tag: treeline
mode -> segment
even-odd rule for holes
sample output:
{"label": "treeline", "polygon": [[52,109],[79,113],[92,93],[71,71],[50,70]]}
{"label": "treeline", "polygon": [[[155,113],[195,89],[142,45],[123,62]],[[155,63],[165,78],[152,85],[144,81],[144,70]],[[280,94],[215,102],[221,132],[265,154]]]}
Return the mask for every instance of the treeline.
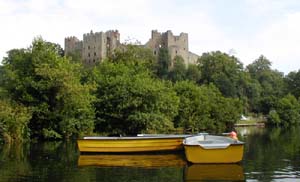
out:
{"label": "treeline", "polygon": [[181,56],[171,60],[167,49],[161,49],[157,58],[153,56],[152,51],[139,46],[129,45],[125,49],[119,50],[102,63],[91,67],[82,65],[78,54],[64,56],[60,46],[37,38],[28,49],[15,49],[8,51],[8,56],[4,58],[0,67],[0,136],[7,142],[33,138],[42,139],[65,139],[98,133],[105,134],[112,134],[133,135],[139,133],[171,133],[180,127],[185,132],[222,131],[233,126],[240,118],[241,114],[260,113],[268,117],[268,122],[277,125],[288,125],[298,123],[300,116],[300,105],[297,99],[299,96],[300,72],[292,72],[286,76],[276,70],[271,70],[271,62],[262,56],[245,68],[237,58],[218,51],[203,54],[199,59],[197,65],[185,65]]}

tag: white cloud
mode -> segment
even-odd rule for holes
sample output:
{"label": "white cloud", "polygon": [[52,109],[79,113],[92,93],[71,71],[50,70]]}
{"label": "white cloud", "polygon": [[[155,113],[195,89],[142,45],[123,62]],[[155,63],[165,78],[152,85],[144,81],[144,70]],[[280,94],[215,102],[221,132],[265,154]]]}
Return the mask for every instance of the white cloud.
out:
{"label": "white cloud", "polygon": [[[62,0],[0,0],[0,21],[2,25],[0,31],[0,57],[4,56],[6,51],[15,48],[23,48],[29,46],[34,37],[41,35],[45,40],[58,43],[64,46],[64,38],[67,36],[76,36],[82,40],[82,34],[91,31],[104,31],[112,29],[118,29],[121,34],[121,40],[125,40],[128,37],[134,38],[144,43],[151,37],[151,30],[156,29],[160,31],[172,30],[175,35],[184,32],[189,33],[189,46],[191,51],[201,55],[204,52],[219,50],[227,52],[232,49],[236,50],[236,55],[244,64],[248,64],[255,60],[261,54],[263,54],[272,61],[275,68],[287,72],[295,69],[300,68],[300,56],[298,53],[300,42],[300,10],[296,11],[296,5],[299,4],[296,0],[281,1],[277,0],[244,0],[246,8],[246,12],[247,18],[252,18],[251,25],[247,23],[247,19],[243,24],[235,24],[235,19],[226,22],[233,24],[223,25],[217,23],[216,18],[220,21],[220,17],[226,19],[226,6],[222,12],[215,12],[214,5],[211,1],[206,1],[196,2],[191,0],[182,2],[178,0],[166,0],[162,1],[158,0],[112,0],[108,1],[100,0],[88,0],[82,1]],[[256,26],[252,23],[259,19],[259,26]],[[229,18],[235,18],[239,22],[244,22],[238,19],[244,17],[228,17]],[[235,5],[228,3],[228,7]],[[241,25],[246,27],[237,27]]]}
{"label": "white cloud", "polygon": [[256,59],[262,54],[268,58],[273,64],[273,68],[277,69],[286,73],[300,68],[300,56],[299,52],[300,44],[300,23],[300,13],[292,13],[284,16],[279,20],[270,23],[265,25],[261,30],[256,33],[253,39],[249,39],[245,38],[243,42],[239,41],[237,44],[240,49],[238,52],[238,56],[247,64],[251,63]]}
{"label": "white cloud", "polygon": [[300,23],[299,25],[300,19],[300,12],[298,13],[294,13],[286,15],[282,21],[275,22],[262,31],[258,38],[263,43],[261,48],[270,58],[274,62],[274,66],[281,70],[282,68],[285,70],[292,70],[300,68],[300,56],[299,52],[300,44]]}

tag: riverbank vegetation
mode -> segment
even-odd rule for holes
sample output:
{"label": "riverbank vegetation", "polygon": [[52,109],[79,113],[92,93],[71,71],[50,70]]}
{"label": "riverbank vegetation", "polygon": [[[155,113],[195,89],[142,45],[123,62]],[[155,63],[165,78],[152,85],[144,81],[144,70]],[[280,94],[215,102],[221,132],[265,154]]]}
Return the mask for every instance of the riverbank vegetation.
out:
{"label": "riverbank vegetation", "polygon": [[7,57],[3,58],[0,68],[0,137],[6,141],[20,141],[32,138],[47,140],[56,139],[66,139],[99,133],[130,135],[141,133],[170,133],[181,127],[184,132],[223,131],[232,127],[240,118],[242,114],[254,113],[263,115],[267,117],[267,124],[282,126],[294,125],[300,122],[299,88],[300,72],[292,72],[287,75],[271,68],[271,63],[266,57],[261,56],[245,67],[236,57],[218,51],[205,53],[198,59],[197,65],[185,65],[183,60],[179,55],[172,61],[166,49],[161,48],[158,57],[154,57],[151,51],[140,46],[134,45],[127,45],[126,49],[118,50],[111,56],[101,63],[94,66],[84,66],[77,54],[63,56],[63,51],[59,45],[47,42],[37,37],[30,47],[25,49],[15,49],[8,51]]}

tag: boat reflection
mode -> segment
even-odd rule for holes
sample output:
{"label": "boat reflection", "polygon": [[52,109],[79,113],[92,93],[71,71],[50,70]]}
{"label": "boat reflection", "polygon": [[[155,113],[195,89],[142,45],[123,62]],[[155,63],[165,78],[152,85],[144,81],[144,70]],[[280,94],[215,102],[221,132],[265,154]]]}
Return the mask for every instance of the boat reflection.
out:
{"label": "boat reflection", "polygon": [[100,154],[98,155],[80,155],[78,161],[78,166],[91,166],[114,167],[140,167],[144,168],[167,167],[184,167],[187,163],[182,155],[178,154]]}
{"label": "boat reflection", "polygon": [[185,181],[187,182],[204,181],[208,180],[209,181],[245,181],[245,178],[242,165],[236,164],[194,164],[185,168]]}

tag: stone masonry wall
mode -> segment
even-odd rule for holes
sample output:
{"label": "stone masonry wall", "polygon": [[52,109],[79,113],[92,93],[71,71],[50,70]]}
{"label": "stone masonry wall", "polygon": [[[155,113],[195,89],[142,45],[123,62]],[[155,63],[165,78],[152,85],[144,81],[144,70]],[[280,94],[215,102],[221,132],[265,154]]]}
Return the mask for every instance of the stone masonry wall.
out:
{"label": "stone masonry wall", "polygon": [[93,65],[97,63],[98,62],[100,62],[113,52],[120,44],[120,35],[118,31],[114,31],[110,30],[112,31],[103,32],[99,32],[93,33],[92,31],[83,35],[83,40],[81,41],[80,42],[78,38],[74,37],[69,37],[65,39],[65,51],[66,55],[75,51],[79,51],[82,58],[84,64],[89,65]]}
{"label": "stone masonry wall", "polygon": [[[75,51],[78,51],[81,55],[83,62],[88,65],[93,65],[98,62],[100,62],[108,56],[111,55],[116,48],[120,48],[122,46],[120,42],[120,35],[118,31],[111,30],[106,32],[99,32],[93,33],[92,31],[83,35],[83,40],[81,41],[75,37],[69,37],[65,38],[65,51],[66,55]],[[160,48],[167,48],[172,60],[177,56],[181,56],[184,60],[186,65],[191,64],[196,64],[197,60],[199,56],[189,51],[188,42],[188,33],[182,33],[178,36],[174,36],[172,32],[169,30],[165,32],[161,33],[156,30],[152,30],[150,39],[145,45],[145,47],[150,48],[155,56],[157,56]]]}

